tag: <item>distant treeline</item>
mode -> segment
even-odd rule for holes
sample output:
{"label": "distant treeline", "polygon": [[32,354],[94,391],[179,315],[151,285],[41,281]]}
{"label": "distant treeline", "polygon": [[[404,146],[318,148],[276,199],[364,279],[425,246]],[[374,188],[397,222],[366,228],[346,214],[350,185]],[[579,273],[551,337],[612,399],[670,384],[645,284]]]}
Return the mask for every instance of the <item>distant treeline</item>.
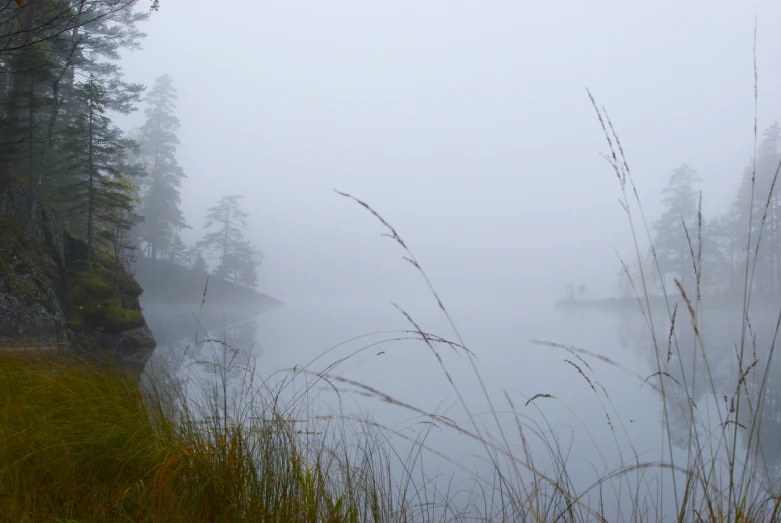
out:
{"label": "distant treeline", "polygon": [[204,292],[208,291],[206,299],[209,304],[242,306],[251,305],[277,306],[282,303],[252,289],[211,276],[206,271],[196,267],[186,268],[167,260],[154,260],[144,257],[140,257],[131,265],[136,278],[144,289],[142,301],[145,305],[150,303],[161,304],[177,304],[198,305],[204,298]]}
{"label": "distant treeline", "polygon": [[[781,195],[777,181],[781,164],[781,128],[776,122],[763,132],[755,158],[751,158],[738,181],[734,198],[728,209],[722,215],[704,216],[701,212],[701,194],[696,186],[703,178],[685,163],[674,171],[663,193],[664,211],[652,225],[653,247],[644,251],[643,269],[650,294],[680,295],[676,280],[692,300],[698,291],[704,296],[739,296],[745,287],[747,253],[750,261],[749,270],[753,296],[765,301],[781,295]],[[619,291],[622,296],[643,295],[639,265],[635,262],[621,268],[619,275]]]}

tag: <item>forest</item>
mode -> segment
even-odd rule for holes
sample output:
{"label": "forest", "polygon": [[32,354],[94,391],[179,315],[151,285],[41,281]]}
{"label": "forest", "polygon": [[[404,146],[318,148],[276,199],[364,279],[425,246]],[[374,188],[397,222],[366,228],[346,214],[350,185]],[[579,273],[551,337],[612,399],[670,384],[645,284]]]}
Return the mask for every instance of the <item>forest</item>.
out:
{"label": "forest", "polygon": [[702,199],[708,197],[698,189],[703,178],[694,168],[685,163],[675,169],[662,193],[663,212],[651,224],[653,241],[642,260],[623,265],[619,273],[618,289],[622,298],[636,295],[641,261],[646,268],[657,267],[647,273],[649,293],[678,296],[682,291],[693,301],[697,292],[706,299],[717,297],[731,298],[742,297],[746,272],[746,259],[751,258],[754,265],[751,289],[757,301],[766,303],[781,295],[781,197],[775,188],[781,166],[781,127],[775,122],[763,132],[758,143],[756,158],[750,157],[744,171],[735,177],[737,187],[729,208],[721,215],[705,216],[702,211]]}
{"label": "forest", "polygon": [[[218,277],[249,288],[255,286],[262,254],[245,236],[247,214],[241,207],[241,196],[225,195],[204,212],[205,237],[189,246],[182,240],[181,232],[189,227],[181,209],[181,187],[187,177],[176,156],[180,123],[176,115],[177,93],[173,79],[163,73],[150,88],[125,78],[120,60],[123,53],[140,49],[145,35],[140,26],[155,12],[159,5],[130,0],[38,1],[7,1],[0,10],[0,181],[14,179],[28,187],[31,217],[39,204],[51,206],[62,218],[71,233],[87,242],[89,258],[95,250],[109,254],[130,268],[136,256],[168,261],[200,273],[213,272]],[[142,127],[124,132],[114,122],[115,117],[142,109],[146,119]]]}

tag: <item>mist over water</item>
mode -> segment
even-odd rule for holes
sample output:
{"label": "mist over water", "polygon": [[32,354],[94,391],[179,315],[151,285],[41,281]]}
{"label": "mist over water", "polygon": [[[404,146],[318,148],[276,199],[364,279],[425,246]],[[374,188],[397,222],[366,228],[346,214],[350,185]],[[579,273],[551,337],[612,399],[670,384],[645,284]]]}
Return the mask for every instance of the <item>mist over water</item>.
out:
{"label": "mist over water", "polygon": [[[0,503],[17,520],[400,521],[781,521],[781,366],[775,353],[781,319],[781,6],[779,0],[662,0],[644,3],[606,0],[456,2],[445,0],[291,2],[176,0],[9,0],[0,3],[0,350],[20,366],[0,367],[12,409],[0,409],[0,441],[9,456],[0,453]],[[47,352],[33,374],[26,361],[36,347]]]}
{"label": "mist over water", "polygon": [[[781,14],[776,2],[666,2],[630,9],[612,1],[524,4],[497,2],[493,7],[403,2],[377,8],[350,1],[298,8],[292,5],[242,4],[242,16],[204,3],[171,0],[148,22],[144,52],[127,53],[123,62],[127,76],[149,84],[166,71],[179,89],[178,112],[182,124],[178,157],[189,179],[182,185],[182,207],[194,229],[181,232],[188,241],[199,238],[203,212],[221,194],[242,194],[251,218],[251,238],[265,253],[262,290],[284,301],[360,300],[373,303],[425,299],[418,278],[403,265],[391,243],[378,240],[378,225],[331,190],[346,191],[370,203],[401,232],[448,302],[520,297],[548,301],[560,298],[568,281],[585,282],[593,296],[612,296],[619,267],[614,252],[629,256],[631,241],[609,165],[600,157],[606,146],[585,92],[587,86],[608,109],[621,136],[650,217],[661,210],[659,195],[673,169],[685,160],[704,176],[705,211],[720,211],[727,206],[752,149],[752,34],[755,15],[760,14],[757,54],[761,77],[760,130],[774,122],[781,110],[772,94],[781,86],[781,77],[773,66],[781,44],[771,27]],[[128,118],[128,128],[144,118],[138,113]],[[207,39],[190,27],[209,27]]]}
{"label": "mist over water", "polygon": [[[178,309],[197,315],[197,302],[163,306],[142,302],[161,345],[150,364],[166,360],[205,379],[215,375],[194,362],[220,353],[222,345],[199,346],[186,329],[245,350],[261,377],[282,380],[301,367],[358,382],[426,412],[443,414],[462,427],[472,426],[461,400],[492,439],[502,437],[491,408],[521,453],[514,411],[543,437],[531,444],[546,472],[550,442],[566,460],[568,474],[579,493],[616,470],[665,458],[686,464],[692,420],[680,405],[664,410],[682,389],[691,389],[699,423],[715,434],[756,406],[734,410],[735,390],[778,380],[778,365],[746,367],[767,357],[774,338],[778,295],[761,289],[779,287],[781,257],[769,254],[753,284],[763,304],[747,330],[741,314],[739,243],[723,216],[738,216],[741,182],[754,151],[754,57],[759,69],[758,141],[775,141],[772,123],[780,117],[781,74],[773,65],[781,49],[781,37],[771,29],[781,13],[777,2],[665,2],[633,7],[611,1],[458,6],[443,2],[373,6],[351,1],[307,6],[252,4],[216,11],[202,2],[169,1],[152,20],[144,52],[127,56],[126,71],[141,79],[167,72],[177,81],[181,122],[179,158],[189,178],[182,188],[182,208],[194,227],[181,233],[191,243],[200,238],[204,211],[222,194],[239,194],[249,215],[247,236],[265,252],[257,287],[285,305],[257,316],[221,309],[202,315],[200,328],[189,318],[165,316]],[[675,244],[665,275],[656,279],[648,247],[666,210],[694,239],[698,213],[720,254],[707,262],[702,284],[715,297],[729,294],[728,307],[691,311],[679,301],[676,332],[670,335],[672,309],[657,311],[653,320],[630,300],[621,308],[554,308],[557,299],[629,298],[644,293],[678,295],[675,283],[699,255],[699,243],[681,255],[681,230],[661,238]],[[327,384],[317,385],[316,412],[371,418],[375,423],[412,434],[424,425],[416,414],[342,381],[337,396]],[[615,126],[632,173],[631,201],[636,187],[649,230],[633,207],[636,238],[631,232],[614,171],[600,154],[608,152],[586,86]],[[418,330],[460,341],[424,280],[380,222],[334,188],[366,202],[393,226],[424,268],[476,362],[481,384],[462,350],[435,343],[436,351],[407,331]],[[428,427],[427,444],[482,478],[492,475],[481,445],[449,427]],[[668,203],[665,188],[685,164],[697,173],[686,213]],[[764,398],[762,438],[780,439],[775,387]],[[669,470],[652,472],[669,480],[640,490],[659,496],[667,518],[677,510]],[[470,474],[431,454],[421,467],[426,475],[466,479]],[[767,480],[776,478],[780,456],[772,443],[763,449]],[[618,499],[633,477],[629,472],[608,483]],[[641,283],[633,265],[639,252],[650,280]],[[184,30],[185,22],[210,29],[208,40]],[[664,401],[658,390],[661,360],[669,396]],[[680,286],[695,304],[694,275]],[[623,266],[634,277],[632,293],[619,275]],[[315,376],[296,375],[291,391]],[[737,363],[741,345],[752,360]],[[667,438],[664,422],[681,436]],[[599,356],[590,356],[565,347],[580,347]]]}
{"label": "mist over water", "polygon": [[[597,481],[631,464],[656,462],[669,442],[664,438],[662,397],[655,389],[656,357],[646,320],[640,310],[567,310],[521,301],[496,301],[487,315],[485,304],[460,305],[451,310],[460,333],[476,356],[477,365],[501,424],[521,455],[516,416],[523,422],[531,451],[546,473],[552,473],[549,444],[556,444],[566,463],[569,477],[578,492],[588,490],[591,503],[599,497]],[[341,303],[326,307],[316,304],[289,304],[254,318],[214,329],[212,337],[246,348],[259,376],[276,381],[288,380],[305,364],[312,372],[347,378],[386,393],[393,399],[444,416],[468,430],[473,427],[435,356],[423,341],[405,339],[414,328],[391,304],[372,307]],[[413,437],[426,432],[426,446],[452,459],[457,465],[430,452],[418,465],[421,477],[438,478],[428,488],[458,485],[453,500],[474,501],[474,478],[489,478],[495,469],[484,457],[485,447],[453,429],[435,424],[428,430],[429,419],[381,399],[364,397],[360,388],[342,383],[338,395],[323,381],[310,394],[316,415],[373,421],[387,430],[389,440],[403,457],[410,441],[391,432]],[[717,435],[728,406],[723,399],[734,395],[736,368],[735,349],[741,337],[740,324],[730,311],[706,311],[704,323],[709,336],[710,379],[695,357],[672,358],[670,385],[693,387],[701,421]],[[494,438],[500,437],[483,392],[464,355],[440,344],[437,349],[480,429]],[[196,345],[194,336],[160,347],[146,372],[163,359],[180,362],[179,375],[204,384],[218,376],[212,367],[193,362],[223,360],[222,346],[209,344]],[[455,338],[434,300],[417,308],[413,318],[423,331],[440,333],[451,340]],[[685,464],[689,420],[682,405],[670,409],[675,459]],[[625,513],[611,496],[637,480],[630,471],[604,483],[602,492],[605,515]],[[777,441],[781,434],[781,419],[774,390],[766,399],[763,434],[767,441]],[[771,314],[756,314],[753,328],[762,334],[756,344],[765,353],[775,320]],[[770,482],[777,478],[781,456],[775,445],[767,445],[762,448]],[[677,512],[669,475],[664,485],[664,510],[668,518]],[[694,339],[682,327],[679,342],[682,354],[696,354]],[[599,354],[599,358],[536,343],[532,339],[554,342]],[[288,389],[290,398],[315,376],[296,374]],[[670,323],[659,325],[656,334],[666,345]],[[299,420],[303,431],[324,428],[311,420]],[[777,383],[781,369],[774,363],[770,380]],[[241,372],[229,380],[239,394]],[[761,371],[747,373],[752,384],[761,379]],[[663,477],[664,470],[652,471],[652,477]],[[554,396],[537,398],[527,404],[538,393]],[[405,469],[395,470],[400,478]]]}

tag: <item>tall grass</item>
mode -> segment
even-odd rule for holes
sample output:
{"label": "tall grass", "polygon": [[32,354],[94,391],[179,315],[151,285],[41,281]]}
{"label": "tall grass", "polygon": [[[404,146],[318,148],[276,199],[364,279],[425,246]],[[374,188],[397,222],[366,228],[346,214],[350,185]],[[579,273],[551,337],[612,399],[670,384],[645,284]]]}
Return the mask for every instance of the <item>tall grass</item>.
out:
{"label": "tall grass", "polygon": [[[181,389],[151,383],[143,389],[112,370],[100,369],[68,355],[51,356],[40,353],[4,356],[0,369],[0,396],[4,401],[0,414],[0,519],[4,521],[162,521],[386,521],[397,518],[393,512],[398,508],[388,487],[387,452],[368,434],[359,446],[331,448],[296,429],[290,418],[301,408],[281,405],[277,393],[262,386],[247,390],[245,409],[224,410],[225,404],[209,401],[198,402],[202,410],[193,409],[193,399],[184,397]],[[209,398],[209,390],[204,390],[203,400]]]}
{"label": "tall grass", "polygon": [[[416,335],[429,347],[457,397],[467,420],[460,424],[391,397],[370,386],[336,376],[332,380],[357,387],[379,399],[431,419],[480,443],[496,475],[483,493],[498,503],[490,505],[485,518],[513,521],[669,520],[688,521],[781,521],[781,478],[766,460],[763,449],[776,446],[779,435],[763,429],[763,424],[772,422],[764,411],[771,407],[778,384],[770,383],[781,319],[780,309],[769,344],[758,348],[750,319],[751,295],[765,227],[781,166],[776,169],[763,208],[754,208],[756,164],[754,168],[740,319],[741,337],[736,348],[731,387],[725,391],[717,386],[711,358],[723,358],[723,354],[707,343],[700,285],[703,273],[701,201],[696,230],[690,230],[682,223],[688,242],[695,278],[693,290],[674,280],[685,311],[670,301],[648,221],[625,152],[609,115],[588,92],[609,148],[606,157],[618,181],[623,209],[630,226],[640,281],[634,281],[622,260],[644,318],[656,367],[650,375],[641,377],[600,353],[547,341],[532,342],[563,350],[568,358],[563,361],[578,372],[600,402],[613,436],[619,465],[611,469],[596,440],[594,446],[595,469],[603,468],[593,485],[579,489],[570,480],[565,455],[541,408],[537,409],[543,424],[539,426],[520,414],[509,395],[505,395],[510,420],[517,428],[517,439],[512,440],[496,400],[490,396],[475,361],[427,275],[399,233],[368,204],[339,190],[375,216],[404,253],[404,257],[422,276],[437,306],[449,321],[456,339],[455,343],[423,332],[413,318],[399,307]],[[637,377],[639,383],[650,385],[660,399],[662,416],[657,459],[642,461],[615,412],[609,392],[600,384],[589,360],[602,362]],[[464,349],[493,423],[489,427],[479,424],[436,346],[443,344]],[[664,308],[651,306],[650,275],[654,272],[662,283]],[[528,445],[529,432],[539,439],[547,451],[547,464],[534,459]],[[674,440],[679,440],[674,418],[687,420],[682,453],[674,452]],[[758,89],[755,57],[754,70],[754,138],[756,159]],[[641,243],[651,245],[653,265],[644,265]],[[527,400],[526,405],[538,399],[556,399],[548,393],[537,393]],[[589,427],[573,413],[585,436],[594,439]],[[753,215],[761,216],[758,231],[752,236]],[[706,389],[705,398],[697,391]]]}

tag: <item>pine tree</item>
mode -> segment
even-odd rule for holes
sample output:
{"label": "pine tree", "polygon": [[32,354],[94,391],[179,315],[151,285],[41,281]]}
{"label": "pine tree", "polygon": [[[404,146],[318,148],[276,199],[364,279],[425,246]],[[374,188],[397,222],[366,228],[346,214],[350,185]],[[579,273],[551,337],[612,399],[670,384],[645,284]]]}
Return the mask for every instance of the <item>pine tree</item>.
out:
{"label": "pine tree", "polygon": [[143,85],[124,82],[122,69],[119,63],[121,49],[140,50],[140,42],[146,35],[137,28],[137,24],[148,19],[151,13],[134,10],[139,0],[125,0],[114,2],[93,2],[88,6],[78,2],[73,16],[78,20],[79,24],[61,38],[66,42],[60,54],[69,54],[68,67],[63,69],[62,90],[66,118],[74,106],[69,101],[75,78],[80,75],[93,75],[101,80],[109,91],[128,94],[133,99],[117,96],[112,101],[112,109],[122,112],[126,110],[129,104],[134,104],[143,91]]}
{"label": "pine tree", "polygon": [[[138,0],[17,0],[0,2],[0,56],[42,45],[47,45],[63,34],[87,25],[114,19],[137,4]],[[151,10],[156,10],[159,2],[152,0]]]}
{"label": "pine tree", "polygon": [[146,97],[147,107],[145,111],[146,122],[140,130],[141,148],[141,160],[148,174],[146,182],[142,189],[142,202],[141,213],[145,219],[144,223],[139,227],[138,236],[146,245],[149,257],[156,259],[159,251],[167,249],[174,231],[187,227],[180,206],[180,187],[185,175],[176,158],[176,147],[179,143],[175,133],[181,124],[175,114],[176,91],[169,76],[165,75],[157,79],[155,85]]}
{"label": "pine tree", "polygon": [[[776,123],[766,129],[757,152],[756,161],[751,160],[745,170],[730,211],[724,219],[731,242],[733,265],[729,271],[735,276],[731,286],[735,289],[741,288],[745,275],[745,262],[747,257],[760,256],[756,261],[756,274],[751,278],[756,290],[766,295],[781,292],[781,196],[778,185],[781,180],[774,185],[773,182],[781,161],[781,127]],[[757,243],[761,237],[761,246],[757,252]]]}
{"label": "pine tree", "polygon": [[205,228],[215,228],[212,232],[207,233],[198,246],[217,252],[220,260],[215,272],[218,277],[249,286],[254,286],[257,282],[256,268],[260,263],[257,258],[256,251],[248,240],[244,240],[243,231],[246,227],[247,214],[240,208],[239,203],[241,196],[235,195],[221,197],[217,205],[208,209],[205,222]]}
{"label": "pine tree", "polygon": [[663,276],[671,275],[677,278],[687,293],[692,292],[692,284],[695,280],[693,252],[696,257],[699,250],[698,243],[698,219],[699,197],[693,186],[701,180],[696,172],[684,163],[672,175],[667,186],[663,191],[665,209],[660,217],[653,225],[656,232],[654,244]]}
{"label": "pine tree", "polygon": [[191,247],[188,257],[192,261],[191,270],[197,273],[202,274],[208,274],[208,266],[202,252],[202,249],[198,245]]}
{"label": "pine tree", "polygon": [[233,282],[248,287],[254,287],[258,283],[257,268],[261,264],[262,254],[259,250],[255,249],[250,241],[244,241],[238,245],[233,255],[232,264],[232,276]]}
{"label": "pine tree", "polygon": [[80,232],[86,238],[88,246],[88,264],[92,259],[93,247],[102,240],[116,241],[117,231],[126,232],[130,225],[128,217],[133,208],[133,191],[129,178],[139,176],[143,173],[138,167],[127,163],[128,150],[135,144],[124,139],[121,132],[106,114],[109,97],[104,86],[91,77],[88,81],[76,87],[75,94],[80,100],[81,110],[62,134],[60,155],[63,160],[59,167],[59,204],[64,211],[71,227]]}
{"label": "pine tree", "polygon": [[776,177],[781,166],[781,126],[776,122],[764,132],[757,159],[757,176],[761,183],[757,188],[762,202],[756,214],[760,215],[761,240],[762,244],[759,253],[761,265],[757,277],[761,279],[767,295],[774,295],[781,291],[781,191]]}
{"label": "pine tree", "polygon": [[[138,0],[89,0],[79,1],[57,0],[34,0],[11,3],[0,9],[0,140],[3,145],[0,151],[0,179],[13,172],[28,178],[32,213],[51,168],[60,159],[52,158],[54,136],[66,126],[80,107],[79,99],[72,97],[75,75],[94,76],[112,93],[109,104],[112,110],[129,113],[143,88],[141,84],[123,83],[121,69],[116,63],[121,48],[138,48],[138,42],[144,35],[135,28],[136,23],[145,19],[150,15],[133,10]],[[61,109],[64,105],[66,110],[64,119]]]}
{"label": "pine tree", "polygon": [[54,66],[48,51],[41,47],[30,47],[6,57],[3,64],[4,74],[9,89],[3,95],[2,120],[0,120],[0,168],[5,176],[13,174],[19,178],[26,178],[31,184],[35,177],[39,164],[42,122],[46,120],[47,88]]}
{"label": "pine tree", "polygon": [[[124,263],[132,258],[126,258],[129,252],[135,250],[131,230],[144,220],[137,212],[137,208],[140,202],[138,195],[138,187],[127,175],[120,180],[121,190],[129,199],[131,207],[119,209],[120,219],[114,224],[114,228],[104,235],[112,242],[115,257]],[[126,159],[124,171],[135,178],[143,177],[144,173],[140,167]],[[137,149],[137,144],[131,140],[125,139],[127,156],[131,156],[132,152]]]}
{"label": "pine tree", "polygon": [[734,257],[733,240],[730,234],[730,224],[725,216],[718,216],[707,220],[703,220],[702,231],[702,254],[701,285],[703,294],[714,295],[723,295],[732,291],[732,284]]}
{"label": "pine tree", "polygon": [[[25,143],[31,148],[33,143],[32,137],[36,129],[32,124],[35,120],[35,95],[39,81],[39,65],[46,57],[45,50],[39,45],[35,45],[33,36],[38,8],[36,5],[17,5],[18,9],[13,8],[15,4],[9,3],[0,13],[0,49],[5,51],[0,56],[1,77],[0,96],[0,190],[4,186],[16,171],[20,158],[24,156],[22,148]],[[31,149],[27,156],[33,158]]]}
{"label": "pine tree", "polygon": [[167,257],[169,261],[177,265],[186,266],[189,264],[189,260],[190,250],[184,242],[178,230],[173,234],[167,250]]}
{"label": "pine tree", "polygon": [[12,175],[28,182],[31,215],[37,211],[40,198],[55,203],[64,214],[73,231],[86,237],[91,247],[102,246],[121,258],[129,243],[128,227],[141,220],[134,208],[138,205],[138,191],[131,178],[141,172],[126,161],[134,147],[108,119],[106,110],[127,114],[134,110],[144,86],[124,81],[118,62],[122,49],[137,49],[144,34],[137,29],[137,23],[147,19],[149,13],[134,9],[140,0],[26,0],[0,5],[0,192]]}

